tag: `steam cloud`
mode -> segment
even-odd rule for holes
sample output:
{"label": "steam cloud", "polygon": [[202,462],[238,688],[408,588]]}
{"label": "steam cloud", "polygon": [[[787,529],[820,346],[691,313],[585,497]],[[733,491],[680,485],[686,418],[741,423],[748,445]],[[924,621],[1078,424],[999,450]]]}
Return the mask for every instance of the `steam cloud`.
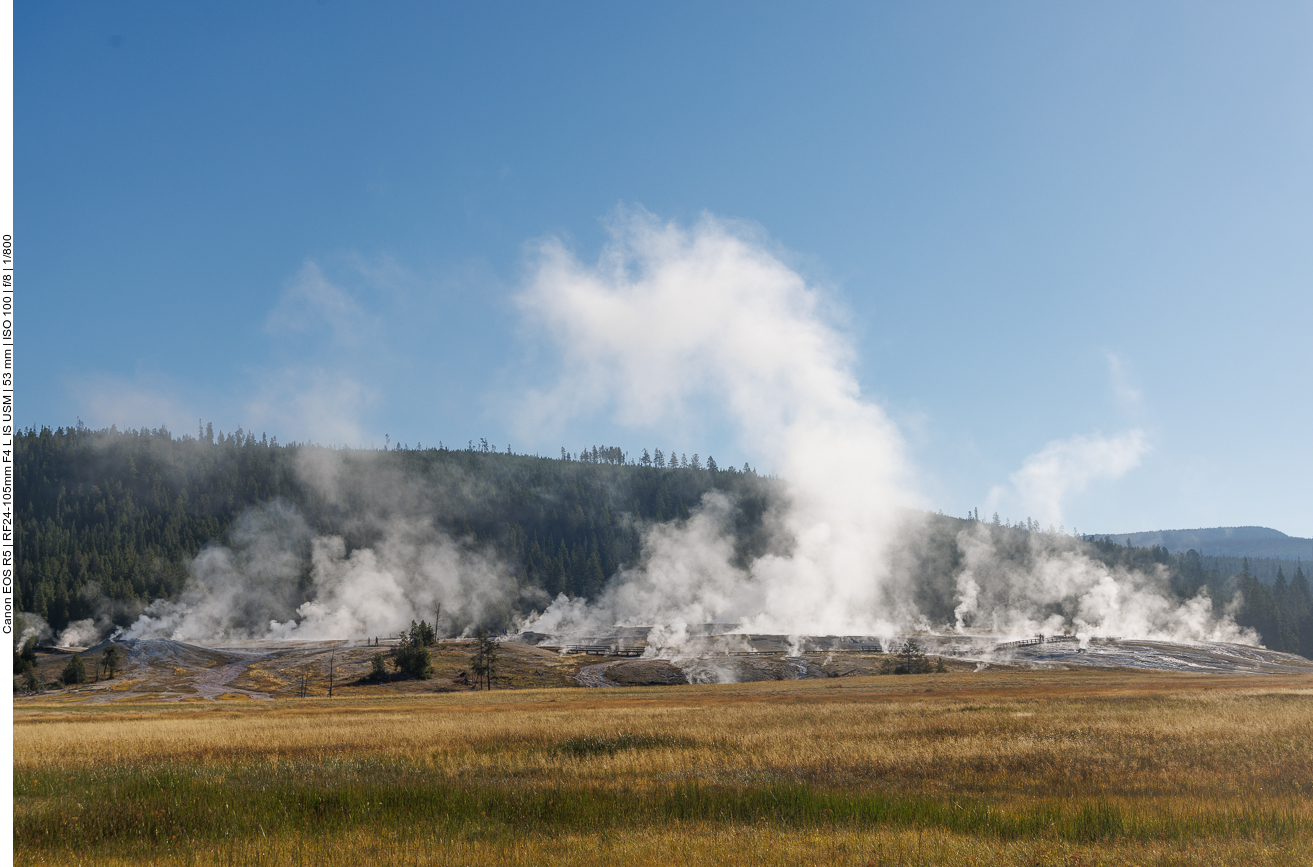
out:
{"label": "steam cloud", "polygon": [[30,639],[38,643],[44,643],[49,641],[53,634],[47,622],[39,615],[33,612],[22,612],[19,616],[19,621],[17,625],[17,636],[14,643],[15,651],[22,648]]}
{"label": "steam cloud", "polygon": [[988,525],[978,524],[958,534],[957,542],[966,562],[956,578],[959,603],[954,612],[956,629],[976,627],[1007,636],[1055,635],[1070,630],[1083,637],[1119,637],[1182,641],[1211,641],[1257,643],[1254,633],[1239,628],[1229,617],[1217,618],[1207,595],[1200,595],[1180,605],[1166,590],[1167,578],[1160,570],[1150,573],[1110,567],[1083,554],[1079,540],[1061,534],[1028,533],[1021,557],[1002,558]]}
{"label": "steam cloud", "polygon": [[191,579],[179,600],[157,600],[123,635],[127,638],[167,637],[182,640],[249,639],[345,639],[392,635],[417,620],[437,621],[447,630],[458,632],[485,619],[503,619],[517,594],[508,570],[489,555],[439,530],[434,523],[433,493],[363,453],[351,457],[326,449],[305,449],[299,455],[298,477],[325,499],[355,514],[348,529],[378,540],[349,552],[342,535],[315,535],[295,508],[276,502],[244,513],[231,533],[230,545],[209,545],[191,564]]}
{"label": "steam cloud", "polygon": [[744,229],[707,216],[690,231],[640,213],[623,213],[612,224],[613,239],[595,266],[583,265],[556,241],[542,245],[535,274],[520,303],[548,329],[564,353],[565,373],[547,401],[568,411],[610,403],[622,423],[651,425],[682,410],[695,395],[723,402],[737,426],[744,446],[787,480],[787,503],[770,517],[789,550],[760,557],[746,571],[733,567],[723,525],[727,505],[713,497],[685,527],[652,527],[641,568],[623,574],[597,606],[587,612],[564,600],[544,615],[540,626],[587,628],[585,620],[659,624],[669,640],[678,641],[692,624],[726,620],[760,632],[806,633],[891,627],[879,614],[882,588],[889,581],[887,550],[909,493],[902,437],[880,408],[861,397],[846,341],[822,320],[819,294]]}
{"label": "steam cloud", "polygon": [[996,509],[1000,500],[1010,496],[1019,500],[1028,513],[1036,514],[1043,523],[1062,524],[1062,503],[1072,495],[1083,491],[1091,481],[1099,479],[1116,479],[1137,466],[1149,448],[1144,432],[1138,428],[1117,436],[1107,437],[1099,435],[1075,436],[1065,440],[1050,442],[1040,451],[1028,457],[1019,470],[1010,476],[1010,489],[1001,485],[993,489],[987,501],[989,510]]}
{"label": "steam cloud", "polygon": [[[780,471],[787,494],[769,517],[781,549],[737,569],[726,529],[733,504],[712,494],[686,524],[653,526],[646,535],[643,563],[621,572],[594,605],[560,597],[528,627],[553,634],[588,634],[615,625],[654,625],[648,643],[670,653],[696,639],[691,628],[708,622],[734,623],[742,631],[784,634],[886,634],[929,625],[915,608],[906,579],[890,566],[898,539],[916,535],[905,507],[914,502],[902,439],[883,411],[859,392],[847,343],[823,318],[820,295],[747,229],[707,216],[689,230],[642,213],[624,212],[612,224],[612,240],[594,266],[580,262],[556,240],[540,246],[536,271],[519,301],[547,330],[564,354],[565,370],[555,390],[536,396],[541,416],[573,413],[610,405],[621,423],[651,425],[680,413],[695,396],[721,401],[738,427],[743,446]],[[985,530],[960,537],[967,562],[957,579],[956,629],[982,625],[1004,632],[1077,629],[1096,635],[1227,640],[1247,638],[1229,622],[1217,622],[1204,596],[1180,607],[1166,594],[1162,576],[1115,572],[1079,553],[1078,543],[1038,545],[1024,567],[998,557]],[[1096,477],[1120,475],[1137,464],[1146,447],[1141,431],[1113,439],[1079,438],[1050,445],[1012,477],[1014,487],[1058,516],[1062,499]]]}
{"label": "steam cloud", "polygon": [[[736,505],[723,494],[709,493],[688,520],[646,527],[640,561],[618,572],[596,600],[521,596],[507,566],[435,526],[441,492],[370,461],[316,448],[302,451],[297,475],[320,497],[351,517],[345,533],[370,540],[349,552],[344,537],[315,534],[296,511],[277,502],[243,515],[227,546],[209,546],[192,564],[192,581],[180,600],[155,602],[127,632],[128,637],[219,638],[349,638],[393,633],[413,620],[432,618],[439,602],[454,631],[540,605],[521,627],[564,636],[602,634],[616,626],[650,626],[649,645],[664,656],[696,654],[708,623],[729,624],[744,632],[793,635],[844,634],[888,635],[923,628],[985,629],[1009,635],[1074,629],[1092,635],[1190,640],[1254,640],[1214,614],[1206,596],[1180,605],[1171,598],[1163,575],[1110,569],[1084,555],[1080,540],[1055,534],[1031,533],[1025,557],[1002,556],[990,528],[977,524],[956,538],[964,562],[941,569],[955,606],[952,622],[931,624],[915,604],[916,585],[904,565],[923,530],[910,507],[917,501],[901,435],[882,409],[860,393],[849,343],[826,321],[824,300],[749,227],[707,217],[688,229],[639,212],[622,212],[613,220],[611,241],[595,264],[583,264],[557,240],[540,244],[519,304],[560,349],[564,367],[556,386],[527,400],[532,425],[609,408],[622,424],[656,427],[689,412],[697,400],[724,406],[745,449],[782,476],[781,492],[765,517],[770,550],[746,563],[736,560],[732,531]],[[1062,500],[1094,478],[1119,475],[1137,464],[1146,446],[1139,430],[1113,439],[1079,438],[1049,445],[1011,477],[1013,488],[1057,514]]]}

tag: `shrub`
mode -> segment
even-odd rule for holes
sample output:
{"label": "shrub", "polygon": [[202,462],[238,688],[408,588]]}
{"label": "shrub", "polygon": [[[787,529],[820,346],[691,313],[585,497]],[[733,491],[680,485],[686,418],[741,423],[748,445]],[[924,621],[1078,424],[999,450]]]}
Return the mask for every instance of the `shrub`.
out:
{"label": "shrub", "polygon": [[371,660],[371,670],[367,678],[370,682],[378,683],[386,681],[390,679],[385,666],[386,659],[382,653],[375,653]]}
{"label": "shrub", "polygon": [[905,674],[942,673],[948,671],[942,660],[932,660],[927,658],[921,645],[913,639],[908,639],[895,658],[887,660],[881,664],[881,673],[888,674]]}
{"label": "shrub", "polygon": [[393,659],[393,664],[398,672],[422,679],[428,679],[433,673],[429,651],[425,646],[404,641],[397,649]]}
{"label": "shrub", "polygon": [[[394,676],[410,676],[422,679],[429,679],[433,673],[433,667],[427,645],[437,641],[436,630],[424,621],[412,622],[410,630],[402,634],[398,646],[386,655],[377,652],[371,659],[371,670],[365,679],[370,682],[378,683],[392,680]],[[385,664],[390,659],[396,675],[389,673]]]}
{"label": "shrub", "polygon": [[62,682],[66,685],[82,684],[86,682],[87,678],[85,665],[79,654],[74,654],[65,667],[61,675]]}
{"label": "shrub", "polygon": [[429,679],[433,673],[428,646],[437,642],[436,630],[423,620],[417,623],[412,621],[409,633],[403,634],[401,642],[393,656],[393,662],[398,672],[422,679]]}

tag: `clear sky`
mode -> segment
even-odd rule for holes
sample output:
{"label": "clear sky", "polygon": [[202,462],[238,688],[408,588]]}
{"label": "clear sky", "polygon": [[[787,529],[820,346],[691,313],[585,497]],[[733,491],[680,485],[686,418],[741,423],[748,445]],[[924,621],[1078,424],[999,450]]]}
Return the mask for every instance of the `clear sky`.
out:
{"label": "clear sky", "polygon": [[559,361],[515,300],[525,289],[533,245],[559,237],[581,262],[596,261],[618,208],[691,227],[705,214],[750,224],[761,245],[806,278],[849,345],[863,396],[884,408],[904,438],[922,504],[953,514],[996,508],[1007,518],[1059,514],[1068,528],[1104,532],[1256,523],[1313,537],[1313,7],[1306,3],[873,4],[675,3],[25,3],[15,7],[15,210],[19,296],[18,419],[23,426],[87,424],[196,430],[197,419],[315,442],[463,444],[472,439],[552,454],[593,444],[672,449],[761,464],[712,399],[677,421],[625,425],[604,407],[537,430],[516,413],[521,396]]}

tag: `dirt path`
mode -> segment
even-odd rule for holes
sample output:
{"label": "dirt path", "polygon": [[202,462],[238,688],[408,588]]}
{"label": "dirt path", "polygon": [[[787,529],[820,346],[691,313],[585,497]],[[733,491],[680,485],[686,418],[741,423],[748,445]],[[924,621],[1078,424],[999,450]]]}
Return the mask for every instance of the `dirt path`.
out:
{"label": "dirt path", "polygon": [[253,699],[266,700],[273,698],[269,694],[228,686],[231,682],[243,673],[252,664],[268,658],[273,654],[261,656],[209,669],[194,682],[193,687],[198,695],[211,700],[223,694],[239,694]]}
{"label": "dirt path", "polygon": [[[252,664],[266,660],[276,654],[255,654],[217,665],[200,668],[207,661],[204,657],[181,660],[176,654],[166,655],[159,652],[159,648],[146,644],[132,647],[125,668],[117,679],[84,687],[80,690],[91,703],[98,704],[140,698],[166,702],[177,702],[197,699],[214,700],[227,696],[269,701],[273,696],[267,693],[232,686],[231,682],[243,674]],[[228,653],[227,658],[231,660],[234,654]]]}

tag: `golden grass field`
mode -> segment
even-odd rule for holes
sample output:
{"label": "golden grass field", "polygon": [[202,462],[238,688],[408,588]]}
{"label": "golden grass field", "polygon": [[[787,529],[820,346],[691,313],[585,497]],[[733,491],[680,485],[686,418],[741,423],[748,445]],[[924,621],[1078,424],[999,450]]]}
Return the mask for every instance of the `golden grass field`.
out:
{"label": "golden grass field", "polygon": [[1137,671],[986,671],[981,672],[598,690],[550,689],[323,699],[81,705],[24,702],[15,709],[15,864],[416,864],[762,864],[978,864],[1153,865],[1313,863],[1313,676],[1177,675]]}

